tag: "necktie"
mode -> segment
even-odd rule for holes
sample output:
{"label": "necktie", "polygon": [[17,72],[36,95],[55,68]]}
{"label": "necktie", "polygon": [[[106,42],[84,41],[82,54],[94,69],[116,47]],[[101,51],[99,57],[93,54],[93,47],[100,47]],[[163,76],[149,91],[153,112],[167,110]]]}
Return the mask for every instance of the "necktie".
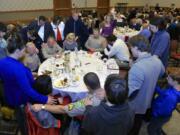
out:
{"label": "necktie", "polygon": [[60,31],[58,27],[57,28],[57,41],[61,41],[62,39]]}

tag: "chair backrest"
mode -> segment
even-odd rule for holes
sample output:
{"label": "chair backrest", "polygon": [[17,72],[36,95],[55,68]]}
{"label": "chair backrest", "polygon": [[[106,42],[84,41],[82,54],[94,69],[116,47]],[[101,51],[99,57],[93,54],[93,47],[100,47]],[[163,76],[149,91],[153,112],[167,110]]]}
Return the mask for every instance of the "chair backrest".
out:
{"label": "chair backrest", "polygon": [[0,135],[17,135],[19,127],[18,129],[18,126],[17,121],[13,120],[8,121],[2,120],[0,120]]}
{"label": "chair backrest", "polygon": [[31,135],[60,135],[60,125],[59,128],[43,128],[41,125],[36,119],[33,115],[29,108],[29,106],[27,105],[25,110],[26,114],[27,124],[28,130],[28,134]]}
{"label": "chair backrest", "polygon": [[3,83],[1,79],[0,80],[0,104],[2,105],[6,105],[5,102],[4,96],[5,98],[4,93]]}
{"label": "chair backrest", "polygon": [[178,51],[178,41],[177,40],[173,40],[171,41],[170,50],[170,54],[171,56],[177,53]]}

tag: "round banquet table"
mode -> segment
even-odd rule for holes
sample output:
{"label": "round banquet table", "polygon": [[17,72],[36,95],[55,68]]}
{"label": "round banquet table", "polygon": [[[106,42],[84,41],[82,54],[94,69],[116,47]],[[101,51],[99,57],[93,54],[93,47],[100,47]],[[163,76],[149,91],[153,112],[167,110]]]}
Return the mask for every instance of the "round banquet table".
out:
{"label": "round banquet table", "polygon": [[118,38],[119,38],[126,42],[128,39],[134,36],[139,34],[139,31],[134,30],[129,28],[117,27],[115,28],[114,29],[113,34]]}
{"label": "round banquet table", "polygon": [[[101,86],[104,87],[104,83],[106,78],[109,74],[115,73],[119,73],[119,70],[117,65],[114,59],[109,59],[106,63],[102,60],[100,59],[100,55],[97,51],[97,53],[89,54],[87,52],[83,51],[79,51],[78,53],[72,52],[70,52],[70,61],[69,63],[70,67],[70,71],[74,68],[75,73],[73,74],[78,80],[75,84],[73,83],[72,78],[72,72],[69,72],[63,70],[64,68],[63,64],[65,60],[64,55],[61,56],[63,57],[58,58],[52,57],[43,62],[40,66],[38,71],[38,75],[41,75],[45,73],[45,71],[51,72],[50,77],[51,75],[53,87],[53,95],[60,94],[63,96],[67,96],[67,95],[71,97],[72,101],[75,101],[83,98],[87,96],[88,91],[84,84],[83,80],[83,76],[87,73],[89,72],[93,72],[97,74],[100,80]],[[55,82],[59,80],[64,80],[62,79],[67,78],[69,82],[67,86],[63,87],[56,87]]]}

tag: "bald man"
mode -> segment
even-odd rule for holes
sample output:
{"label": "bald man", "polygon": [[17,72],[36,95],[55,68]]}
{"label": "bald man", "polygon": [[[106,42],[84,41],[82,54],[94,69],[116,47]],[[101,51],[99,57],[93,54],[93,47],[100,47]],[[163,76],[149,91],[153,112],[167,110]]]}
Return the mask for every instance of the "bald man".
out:
{"label": "bald man", "polygon": [[38,49],[36,48],[34,43],[32,42],[28,42],[26,45],[26,54],[24,60],[24,64],[33,72],[37,72],[38,68],[41,63],[39,58],[37,54],[39,53]]}

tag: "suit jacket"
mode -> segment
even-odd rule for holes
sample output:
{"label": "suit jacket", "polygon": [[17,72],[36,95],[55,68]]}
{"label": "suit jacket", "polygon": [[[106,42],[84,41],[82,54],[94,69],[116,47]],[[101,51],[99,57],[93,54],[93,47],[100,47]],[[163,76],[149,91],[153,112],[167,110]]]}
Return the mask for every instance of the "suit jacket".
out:
{"label": "suit jacket", "polygon": [[[79,40],[80,44],[85,44],[85,43],[87,40],[89,36],[89,33],[87,28],[79,18],[77,21],[74,21],[74,19],[72,17],[66,22],[64,32],[65,37],[66,37],[68,33],[75,33],[75,35],[79,37]],[[75,29],[74,27],[75,25]]]}
{"label": "suit jacket", "polygon": [[[43,41],[46,42],[47,42],[48,37],[51,36],[55,37],[54,32],[52,28],[50,23],[48,22],[46,22],[44,28],[44,37]],[[37,20],[32,22],[28,25],[28,29],[34,29],[38,32],[40,28],[40,26],[38,26],[38,21]]]}
{"label": "suit jacket", "polygon": [[20,33],[24,43],[26,44],[28,42],[33,42],[35,44],[36,48],[40,50],[41,49],[41,45],[43,42],[39,35],[38,34],[35,36],[35,40],[29,39],[27,35],[28,29],[30,28],[27,27],[25,27],[21,29]]}

